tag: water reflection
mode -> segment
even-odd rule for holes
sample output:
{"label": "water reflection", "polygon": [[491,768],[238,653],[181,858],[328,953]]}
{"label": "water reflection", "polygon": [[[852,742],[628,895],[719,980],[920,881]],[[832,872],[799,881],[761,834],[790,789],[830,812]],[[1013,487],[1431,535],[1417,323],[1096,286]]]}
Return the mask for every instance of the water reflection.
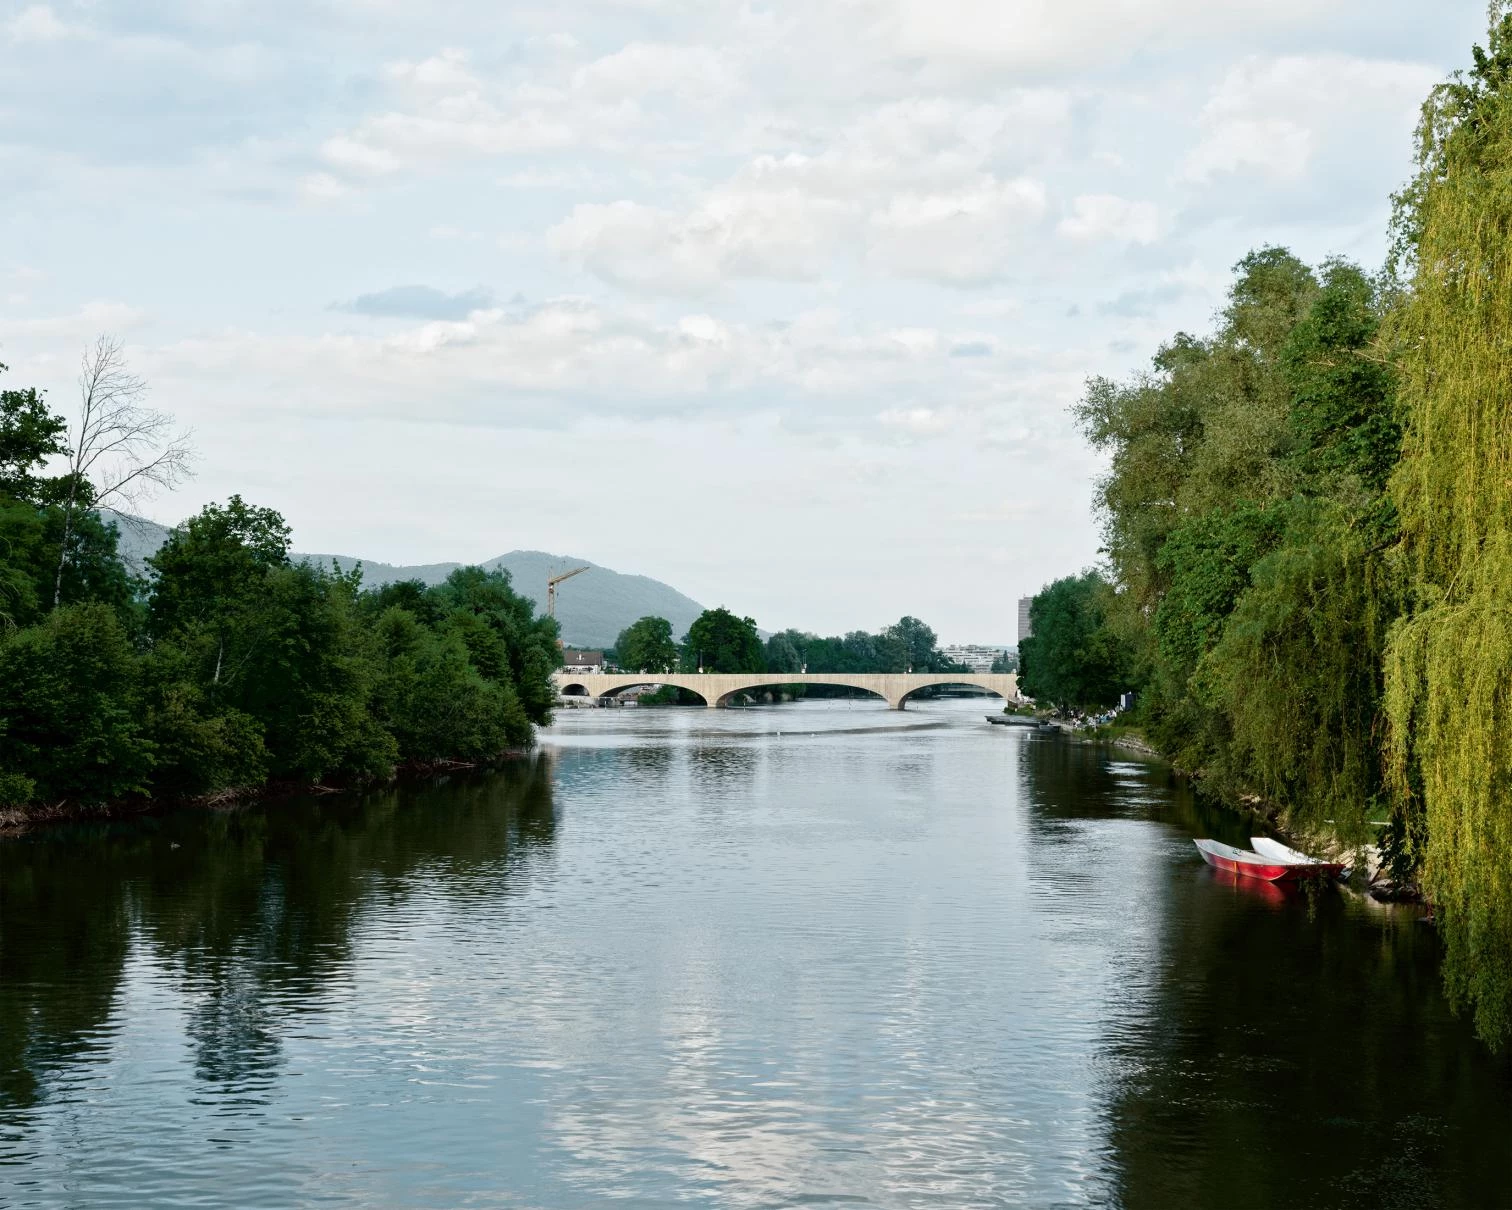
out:
{"label": "water reflection", "polygon": [[[1119,871],[1118,893],[1138,928],[1114,928],[1109,940],[1134,947],[1136,961],[1123,969],[1110,1000],[1100,1067],[1104,1074],[1109,1161],[1114,1168],[1118,1204],[1130,1210],[1176,1206],[1272,1207],[1505,1206],[1512,1173],[1512,1068],[1483,1052],[1437,994],[1437,941],[1411,910],[1389,911],[1331,890],[1315,896],[1211,870],[1197,859],[1188,839],[1195,831],[1245,844],[1244,821],[1211,814],[1157,765],[1130,764],[1095,746],[1036,739],[1023,747],[1021,766],[1035,821],[1029,830],[1031,862],[1056,872],[1064,865],[1057,848],[1070,845],[1100,877]],[[1161,829],[1119,827],[1119,820],[1158,820]]]}
{"label": "water reflection", "polygon": [[1443,1008],[1429,929],[1328,894],[1316,900],[1214,877],[1189,843],[1194,833],[1242,841],[1243,823],[1208,811],[1164,767],[1063,738],[983,725],[977,707],[936,701],[897,714],[845,702],[725,712],[579,711],[548,734],[550,757],[491,777],[38,835],[0,850],[0,1199],[35,1205],[187,1204],[235,1192],[238,1205],[487,1205],[772,1206],[837,1201],[863,1206],[1485,1206],[1512,1187],[1512,1079]]}
{"label": "water reflection", "polygon": [[373,905],[405,896],[422,880],[428,893],[460,899],[511,894],[510,877],[533,847],[549,846],[555,829],[550,763],[543,758],[483,779],[436,782],[357,795],[300,799],[224,813],[189,813],[108,826],[80,826],[0,844],[0,1126],[22,1121],[9,1112],[34,1106],[47,1095],[51,1077],[104,1048],[112,1032],[127,956],[135,938],[145,959],[182,989],[196,1078],[239,1098],[267,1088],[281,1060],[281,1038],[301,1015],[315,1013],[350,985],[353,929]]}

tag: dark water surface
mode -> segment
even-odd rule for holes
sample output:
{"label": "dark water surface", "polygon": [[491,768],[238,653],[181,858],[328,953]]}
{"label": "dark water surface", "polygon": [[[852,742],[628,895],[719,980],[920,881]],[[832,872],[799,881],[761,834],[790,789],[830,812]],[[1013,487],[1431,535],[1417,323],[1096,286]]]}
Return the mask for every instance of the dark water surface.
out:
{"label": "dark water surface", "polygon": [[1165,769],[1103,748],[984,724],[980,702],[938,702],[900,714],[844,701],[746,711],[633,710],[567,713],[537,760],[494,777],[34,834],[0,845],[0,1206],[84,1206],[783,1207],[1478,1207],[1512,1206],[1512,1070],[1490,1057],[1441,1001],[1431,929],[1331,891],[1316,899],[1220,880],[1198,861],[1191,835],[1244,839],[1236,820],[1203,813]]}

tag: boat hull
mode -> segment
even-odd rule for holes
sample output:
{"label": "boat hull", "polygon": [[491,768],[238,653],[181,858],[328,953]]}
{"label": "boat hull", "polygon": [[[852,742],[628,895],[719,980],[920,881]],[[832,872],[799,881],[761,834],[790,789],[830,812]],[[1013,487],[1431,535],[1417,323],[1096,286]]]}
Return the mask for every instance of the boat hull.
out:
{"label": "boat hull", "polygon": [[1244,877],[1275,883],[1295,880],[1302,867],[1269,861],[1253,853],[1249,854],[1218,842],[1198,839],[1193,841],[1206,862],[1215,868]]}

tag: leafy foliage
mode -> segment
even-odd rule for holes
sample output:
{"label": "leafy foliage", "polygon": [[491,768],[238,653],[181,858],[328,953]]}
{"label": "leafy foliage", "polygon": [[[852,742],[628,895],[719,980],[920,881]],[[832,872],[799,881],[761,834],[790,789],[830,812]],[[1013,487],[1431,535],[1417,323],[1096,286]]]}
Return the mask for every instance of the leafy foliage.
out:
{"label": "leafy foliage", "polygon": [[762,672],[765,668],[764,650],[753,618],[739,618],[723,607],[703,611],[690,627],[683,645],[685,667],[715,673]]}
{"label": "leafy foliage", "polygon": [[678,648],[673,639],[671,623],[662,617],[647,616],[639,619],[620,632],[615,645],[616,656],[619,666],[631,671],[672,672],[678,667]]}
{"label": "leafy foliage", "polygon": [[825,638],[792,629],[771,636],[766,645],[766,671],[778,672],[847,673],[857,674],[912,671],[935,672],[952,670],[952,664],[939,652],[937,635],[927,624],[911,616],[905,616],[896,623],[875,634],[861,631]]}
{"label": "leafy foliage", "polygon": [[1408,590],[1407,611],[1391,632],[1386,661],[1386,712],[1389,720],[1391,770],[1406,830],[1422,862],[1424,888],[1435,904],[1446,947],[1446,984],[1453,1000],[1472,1007],[1481,1034],[1497,1044],[1512,1039],[1512,683],[1507,670],[1512,661],[1512,364],[1506,356],[1506,335],[1512,323],[1512,15],[1494,26],[1487,50],[1476,48],[1474,69],[1435,92],[1423,110],[1418,177],[1399,203],[1399,226],[1412,272],[1394,323],[1405,441],[1390,487],[1399,514]]}
{"label": "leafy foliage", "polygon": [[117,532],[92,512],[65,513],[55,502],[68,493],[41,473],[42,460],[61,451],[62,421],[48,415],[37,392],[6,392],[0,406],[0,679],[0,804],[19,807],[38,800],[98,803],[134,795],[187,796],[258,785],[269,778],[301,782],[381,776],[399,762],[484,761],[532,743],[535,726],[550,721],[557,633],[554,621],[534,617],[532,604],[512,591],[507,574],[460,568],[441,586],[402,584],[362,593],[360,570],[348,575],[289,563],[289,530],[280,514],[233,497],[225,505],[211,504],[179,528],[153,559],[150,586],[131,580],[116,553]]}
{"label": "leafy foliage", "polygon": [[1036,595],[1031,605],[1031,636],[1020,642],[1020,689],[1035,700],[1067,709],[1112,706],[1130,686],[1132,656],[1128,646],[1108,622],[1116,607],[1114,588],[1098,573],[1092,570],[1081,575],[1058,580]]}

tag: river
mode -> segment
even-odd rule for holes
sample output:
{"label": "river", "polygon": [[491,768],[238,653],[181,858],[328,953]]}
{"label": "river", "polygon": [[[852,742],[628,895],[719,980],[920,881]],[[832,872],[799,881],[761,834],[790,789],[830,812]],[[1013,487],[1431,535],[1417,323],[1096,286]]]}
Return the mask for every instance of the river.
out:
{"label": "river", "polygon": [[1512,1204],[1512,1067],[1487,1053],[1440,997],[1434,934],[1409,910],[1386,910],[1331,890],[1311,897],[1223,879],[1200,863],[1191,836],[1244,840],[1239,820],[1202,808],[1164,766],[1092,744],[983,723],[983,701],[936,701],[891,714],[878,704],[840,701],[734,711],[628,709],[563,713],[534,759],[495,775],[35,832],[0,844],[0,1206],[999,1207],[1504,1207]]}

